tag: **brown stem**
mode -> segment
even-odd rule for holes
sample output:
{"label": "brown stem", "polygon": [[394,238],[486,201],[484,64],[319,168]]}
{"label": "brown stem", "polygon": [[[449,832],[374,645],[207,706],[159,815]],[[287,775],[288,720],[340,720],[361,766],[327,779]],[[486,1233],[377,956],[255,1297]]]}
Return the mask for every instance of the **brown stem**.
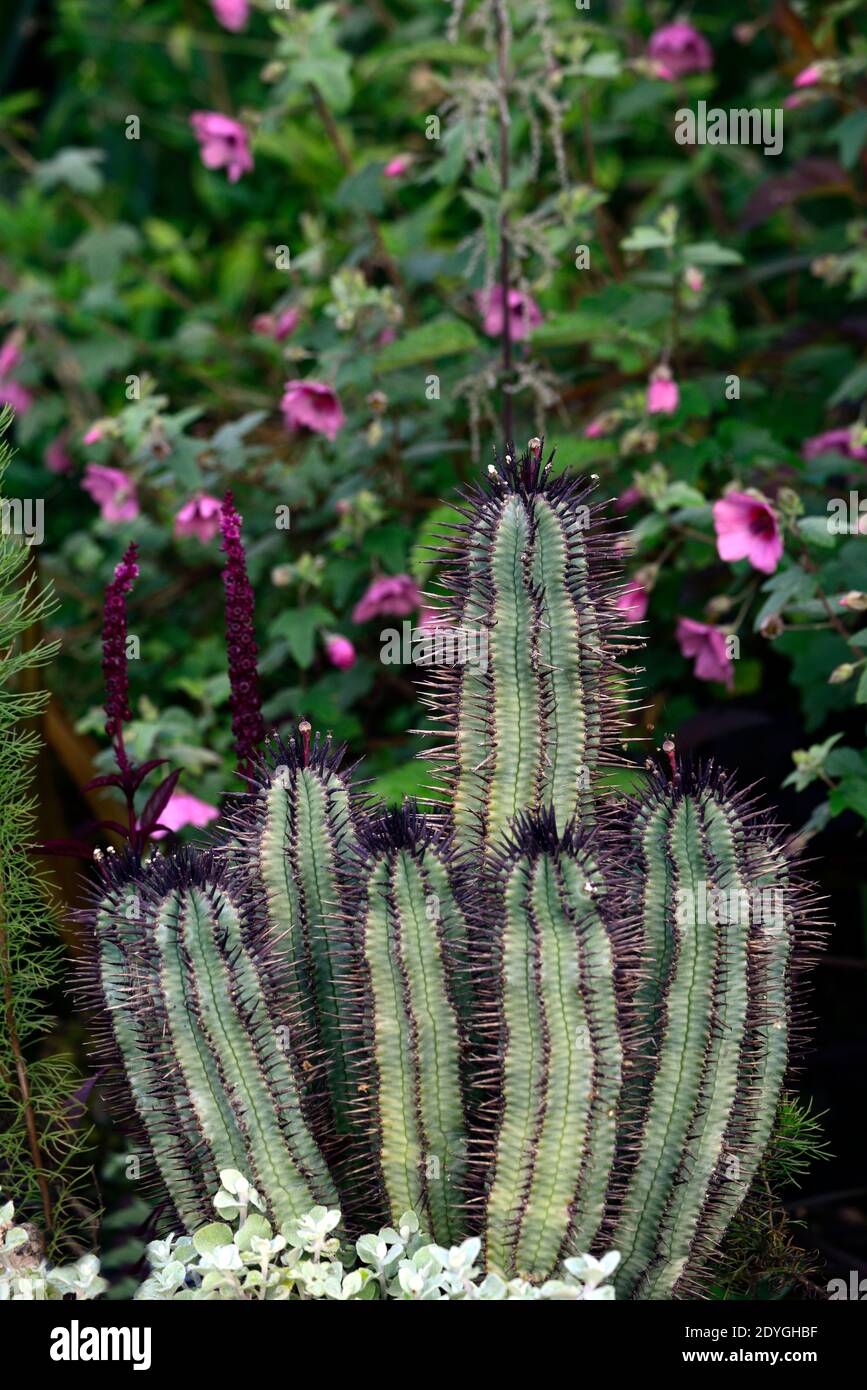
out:
{"label": "brown stem", "polygon": [[3,1001],[7,1036],[15,1067],[18,1091],[20,1095],[29,1149],[41,1196],[46,1233],[50,1231],[53,1223],[50,1191],[42,1160],[26,1065],[18,1034],[15,1018],[11,958],[3,895],[2,866],[0,866],[0,966],[3,976]]}
{"label": "brown stem", "polygon": [[499,137],[500,209],[499,278],[503,319],[502,336],[502,418],[505,450],[509,453],[514,442],[513,401],[510,388],[513,376],[512,342],[509,308],[510,273],[510,243],[506,196],[509,188],[510,172],[509,162],[508,61],[508,24],[505,9],[506,0],[497,0],[495,9],[498,55]]}
{"label": "brown stem", "polygon": [[[353,158],[331,111],[316,85],[312,82],[307,84],[316,112],[346,174],[350,176],[354,171]],[[386,247],[379,225],[372,213],[368,211],[363,215],[377,248],[377,258],[400,296],[408,322],[415,322],[415,317],[400,270]]]}

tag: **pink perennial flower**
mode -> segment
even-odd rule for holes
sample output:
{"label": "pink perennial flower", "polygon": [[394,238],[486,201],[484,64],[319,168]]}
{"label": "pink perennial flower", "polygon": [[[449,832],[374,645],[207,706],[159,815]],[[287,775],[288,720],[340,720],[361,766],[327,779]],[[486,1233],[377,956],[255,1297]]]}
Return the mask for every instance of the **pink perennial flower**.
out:
{"label": "pink perennial flower", "polygon": [[770,503],[760,497],[742,492],[730,492],[713,505],[713,516],[717,537],[717,548],[720,558],[729,562],[746,559],[759,571],[769,575],[776,570],[783,552],[783,542],[776,513]]}
{"label": "pink perennial flower", "polygon": [[704,274],[698,267],[692,266],[687,266],[684,272],[684,281],[688,289],[694,293],[700,293],[704,286],[705,280]]}
{"label": "pink perennial flower", "polygon": [[822,80],[824,70],[821,63],[814,63],[805,68],[795,77],[793,84],[795,88],[801,88],[815,85]]}
{"label": "pink perennial flower", "polygon": [[162,839],[167,832],[176,831],[187,825],[197,828],[202,828],[219,816],[219,809],[187,792],[175,791],[169,799],[159,818],[159,823],[165,829],[152,832],[151,838],[155,840]]}
{"label": "pink perennial flower", "polygon": [[683,656],[695,659],[694,674],[698,679],[722,682],[731,690],[734,677],[733,665],[726,644],[727,634],[720,629],[682,616],[677,623],[677,639]]}
{"label": "pink perennial flower", "polygon": [[239,32],[243,30],[247,23],[249,16],[249,7],[248,0],[211,0],[212,8],[217,21],[225,28],[232,32]]}
{"label": "pink perennial flower", "polygon": [[336,392],[328,385],[308,379],[295,379],[287,382],[281,404],[287,429],[305,429],[322,434],[332,441],[345,423],[345,416]]}
{"label": "pink perennial flower", "polygon": [[679,21],[657,29],[651,37],[647,54],[654,61],[658,75],[666,80],[676,80],[693,72],[710,70],[713,64],[713,52],[706,39],[690,24]]}
{"label": "pink perennial flower", "polygon": [[408,170],[412,163],[412,155],[402,154],[392,158],[386,164],[383,170],[384,176],[391,179],[403,176]]}
{"label": "pink perennial flower", "polygon": [[420,606],[421,596],[415,581],[407,574],[381,577],[372,582],[359,602],[355,606],[352,616],[355,623],[360,624],[379,616],[396,616],[403,617],[413,612]]}
{"label": "pink perennial flower", "polygon": [[220,113],[211,111],[195,111],[190,117],[190,123],[200,146],[200,157],[205,167],[212,170],[226,168],[229,183],[236,183],[243,174],[252,170],[255,165],[250,151],[247,131],[241,123]]}
{"label": "pink perennial flower", "polygon": [[21,348],[24,336],[21,330],[15,330],[5,340],[0,348],[0,408],[7,403],[17,416],[24,415],[33,403],[32,394],[19,382],[13,379],[12,374],[19,364],[22,356]]}
{"label": "pink perennial flower", "polygon": [[100,442],[104,436],[104,428],[102,422],[95,422],[85,433],[82,438],[83,444],[87,446]]}
{"label": "pink perennial flower", "polygon": [[67,446],[68,436],[66,431],[62,431],[54,437],[46,447],[43,453],[43,461],[47,470],[57,474],[66,472],[70,469],[72,461],[68,452]]}
{"label": "pink perennial flower", "polygon": [[346,670],[353,666],[356,660],[355,648],[350,640],[339,634],[329,634],[325,640],[326,654],[331,665],[341,670]]}
{"label": "pink perennial flower", "polygon": [[177,538],[194,537],[203,543],[207,543],[214,539],[220,530],[221,501],[215,497],[199,493],[182,506],[176,515],[174,530]]}
{"label": "pink perennial flower", "polygon": [[639,581],[633,581],[617,599],[616,607],[625,614],[628,621],[635,622],[641,621],[646,615],[649,602],[649,593]]}
{"label": "pink perennial flower", "polygon": [[853,459],[867,459],[867,447],[854,443],[854,427],[848,426],[827,431],[803,441],[802,456],[807,462],[824,453],[837,452]]}
{"label": "pink perennial flower", "polygon": [[251,324],[252,331],[258,334],[270,337],[278,342],[282,342],[293,333],[300,319],[300,311],[292,306],[279,311],[257,315],[253,320]]}
{"label": "pink perennial flower", "polygon": [[103,519],[113,524],[133,520],[140,514],[135,482],[120,470],[93,463],[86,466],[81,486],[100,508]]}
{"label": "pink perennial flower", "polygon": [[673,414],[677,409],[679,402],[679,389],[669,369],[663,365],[659,365],[651,374],[649,381],[646,400],[648,413]]}
{"label": "pink perennial flower", "polygon": [[[529,338],[531,331],[542,322],[542,315],[535,300],[514,287],[508,291],[508,310],[511,341],[520,341]],[[502,334],[504,325],[503,295],[501,286],[495,285],[488,291],[478,291],[475,296],[477,305],[483,317],[483,330],[488,336],[497,337]]]}

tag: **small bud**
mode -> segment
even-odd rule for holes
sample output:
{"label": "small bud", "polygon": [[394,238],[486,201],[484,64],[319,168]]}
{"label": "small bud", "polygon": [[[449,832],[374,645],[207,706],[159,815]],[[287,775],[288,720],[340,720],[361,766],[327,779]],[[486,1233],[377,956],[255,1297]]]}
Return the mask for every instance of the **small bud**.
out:
{"label": "small bud", "polygon": [[715,596],[707,602],[705,612],[709,619],[714,620],[725,615],[732,608],[734,600],[731,596],[722,594]]}
{"label": "small bud", "polygon": [[759,628],[760,634],[768,640],[773,641],[782,634],[785,629],[785,624],[782,618],[779,614],[769,614],[762,622]]}
{"label": "small bud", "polygon": [[828,681],[829,684],[841,684],[847,682],[855,674],[856,666],[852,663],[848,663],[841,664],[834,669],[830,675]]}
{"label": "small bud", "polygon": [[368,395],[366,399],[369,407],[376,414],[383,414],[388,405],[388,397],[382,390],[375,390]]}
{"label": "small bud", "polygon": [[853,590],[846,593],[840,600],[840,605],[854,611],[867,611],[867,594],[861,591]]}
{"label": "small bud", "polygon": [[541,457],[542,443],[540,437],[532,437],[528,442],[528,450],[532,457],[537,460]]}

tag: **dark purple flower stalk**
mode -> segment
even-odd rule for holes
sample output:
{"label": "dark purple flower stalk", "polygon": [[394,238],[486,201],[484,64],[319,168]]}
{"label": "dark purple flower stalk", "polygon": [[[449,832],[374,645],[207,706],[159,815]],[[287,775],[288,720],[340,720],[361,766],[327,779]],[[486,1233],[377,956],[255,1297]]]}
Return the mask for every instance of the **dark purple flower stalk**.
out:
{"label": "dark purple flower stalk", "polygon": [[235,507],[230,490],[224,497],[221,512],[222,547],[227,557],[223,578],[226,597],[226,635],[231,694],[232,726],[239,769],[243,770],[250,762],[266,733],[262,715],[257,661],[258,651],[254,631],[254,597],[247,573],[245,553],[241,537],[242,520]]}
{"label": "dark purple flower stalk", "polygon": [[123,723],[131,718],[129,703],[129,677],[127,657],[127,644],[128,626],[126,598],[139,574],[136,543],[132,542],[115,570],[114,578],[107,587],[104,600],[102,645],[103,649],[102,666],[105,692],[106,734],[114,742],[118,766],[122,774],[128,770],[129,765],[123,741]]}

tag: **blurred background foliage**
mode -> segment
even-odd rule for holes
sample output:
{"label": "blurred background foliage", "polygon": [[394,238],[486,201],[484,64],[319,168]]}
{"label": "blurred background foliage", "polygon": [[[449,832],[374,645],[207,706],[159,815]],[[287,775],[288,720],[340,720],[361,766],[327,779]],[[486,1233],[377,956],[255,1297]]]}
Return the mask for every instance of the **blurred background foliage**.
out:
{"label": "blurred background foliage", "polygon": [[[0,392],[17,410],[9,495],[44,498],[46,535],[37,560],[61,600],[46,633],[63,644],[53,668],[42,791],[43,834],[75,834],[104,807],[75,788],[111,764],[101,708],[100,631],[103,588],[130,539],[138,542],[142,573],[129,608],[141,652],[132,665],[131,753],[170,759],[185,791],[213,806],[233,784],[218,538],[189,504],[234,490],[255,588],[266,717],[275,726],[305,714],[361,755],[378,791],[392,800],[425,787],[413,668],[380,662],[380,630],[418,616],[423,597],[366,621],[356,606],[378,579],[405,575],[403,595],[437,590],[435,536],[454,488],[477,478],[503,436],[506,398],[517,444],[544,433],[561,467],[592,470],[631,530],[636,618],[646,610],[646,709],[635,718],[635,764],[664,734],[766,782],[786,821],[815,851],[838,926],[816,992],[822,1024],[807,1086],[830,1114],[832,1203],[807,1205],[812,1242],[866,1253],[862,1160],[845,1114],[864,1109],[864,825],[867,814],[867,552],[866,311],[867,36],[864,3],[695,3],[687,19],[698,39],[659,40],[683,16],[670,3],[472,0],[317,4],[271,0],[8,0],[0,62],[0,315],[6,345]],[[764,497],[783,546],[772,572],[720,557],[712,507],[730,489]],[[784,146],[676,143],[676,111],[707,107],[775,109],[783,118]],[[731,667],[702,680],[678,637],[682,617],[738,639]],[[512,362],[503,367],[494,284],[505,225],[515,292]],[[317,425],[283,401],[286,381],[316,382],[332,390]],[[217,129],[197,140],[194,111],[231,118],[243,168],[224,167]],[[832,499],[846,501],[846,529],[829,526]]]}

